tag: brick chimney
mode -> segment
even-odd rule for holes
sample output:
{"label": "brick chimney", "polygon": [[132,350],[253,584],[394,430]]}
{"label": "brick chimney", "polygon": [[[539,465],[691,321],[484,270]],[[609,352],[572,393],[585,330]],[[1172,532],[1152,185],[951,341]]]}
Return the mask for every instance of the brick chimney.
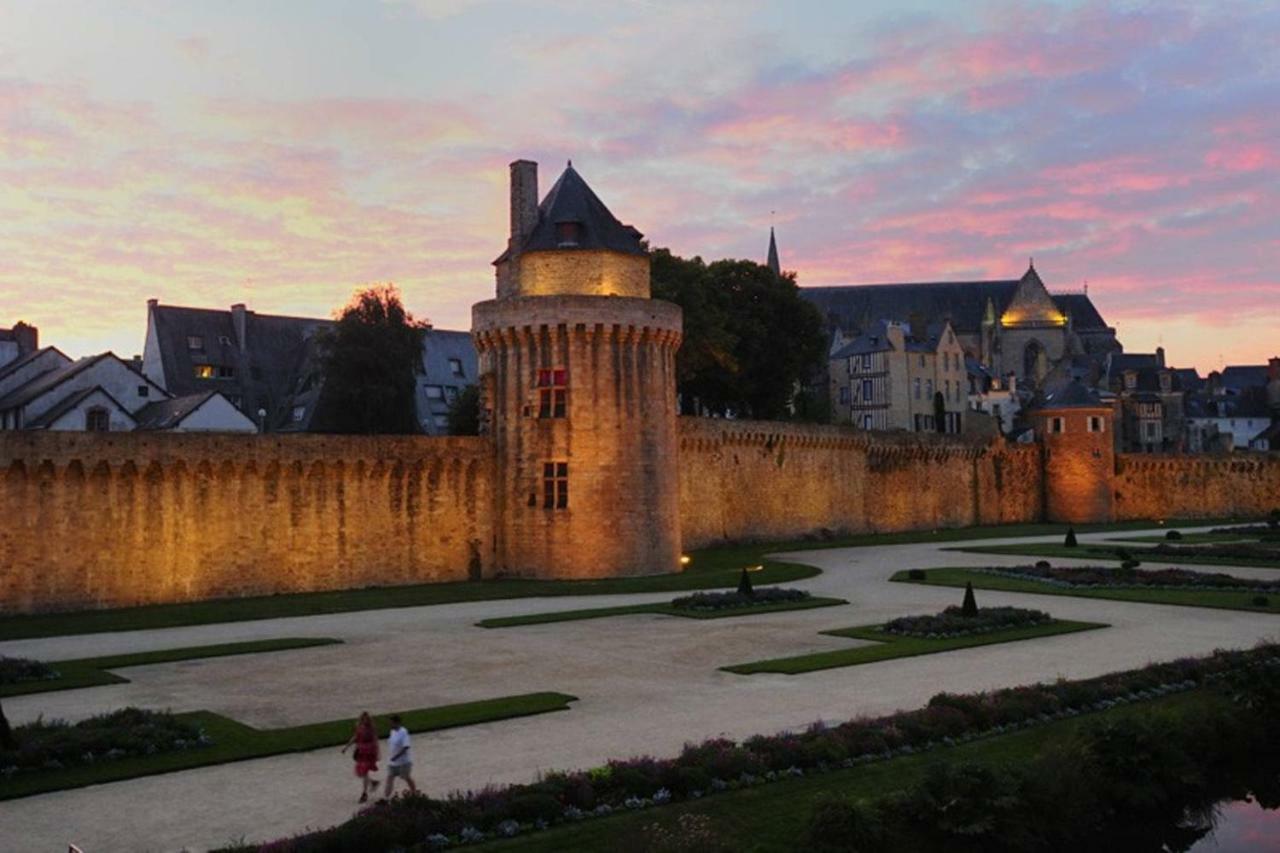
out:
{"label": "brick chimney", "polygon": [[20,321],[12,327],[13,337],[18,347],[19,356],[38,350],[38,328]]}
{"label": "brick chimney", "polygon": [[1156,361],[1158,368],[1162,369],[1165,368],[1165,352],[1163,347],[1157,347],[1155,353]]}
{"label": "brick chimney", "polygon": [[242,353],[246,351],[247,347],[247,311],[245,303],[236,303],[231,306],[231,312],[234,330],[239,348]]}
{"label": "brick chimney", "polygon": [[518,160],[510,163],[510,240],[509,247],[513,253],[518,251],[520,247],[533,231],[538,222],[538,206],[537,163],[529,160]]}

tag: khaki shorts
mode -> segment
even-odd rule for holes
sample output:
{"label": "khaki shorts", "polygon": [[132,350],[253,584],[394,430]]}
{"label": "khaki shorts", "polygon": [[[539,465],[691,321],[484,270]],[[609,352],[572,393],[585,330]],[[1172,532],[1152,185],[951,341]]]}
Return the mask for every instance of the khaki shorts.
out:
{"label": "khaki shorts", "polygon": [[390,779],[398,777],[405,778],[409,778],[412,768],[412,762],[401,764],[387,766],[387,778]]}

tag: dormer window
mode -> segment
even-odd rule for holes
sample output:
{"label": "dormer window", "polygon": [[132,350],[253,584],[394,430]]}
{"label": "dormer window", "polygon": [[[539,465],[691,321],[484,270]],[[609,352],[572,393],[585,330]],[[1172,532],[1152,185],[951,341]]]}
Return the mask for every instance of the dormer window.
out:
{"label": "dormer window", "polygon": [[577,247],[581,242],[583,227],[581,222],[574,220],[556,222],[557,245],[562,248]]}
{"label": "dormer window", "polygon": [[204,350],[204,338],[201,336],[192,335],[187,337],[187,345],[189,350],[194,351],[200,351]]}

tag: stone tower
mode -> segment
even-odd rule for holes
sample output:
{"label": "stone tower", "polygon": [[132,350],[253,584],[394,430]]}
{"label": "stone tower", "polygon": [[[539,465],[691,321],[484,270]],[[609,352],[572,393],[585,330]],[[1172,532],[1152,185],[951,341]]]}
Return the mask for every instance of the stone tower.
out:
{"label": "stone tower", "polygon": [[650,298],[649,258],[639,232],[615,218],[570,164],[539,205],[536,163],[520,160],[511,164],[511,231],[507,249],[496,261],[497,298],[473,306],[473,335],[479,356],[484,419],[495,446],[494,574],[546,578],[585,578],[678,571],[681,546],[678,512],[675,355],[681,341],[682,315],[678,306]]}
{"label": "stone tower", "polygon": [[1041,442],[1044,464],[1044,514],[1047,521],[1071,523],[1101,522],[1114,520],[1115,439],[1113,407],[1099,397],[1097,392],[1076,380],[1044,396],[1029,413],[1036,437]]}

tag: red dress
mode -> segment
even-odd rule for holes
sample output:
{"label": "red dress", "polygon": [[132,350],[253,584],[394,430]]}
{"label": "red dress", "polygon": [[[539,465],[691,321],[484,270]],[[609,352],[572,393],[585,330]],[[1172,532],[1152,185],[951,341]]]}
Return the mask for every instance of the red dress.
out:
{"label": "red dress", "polygon": [[377,762],[379,754],[379,746],[376,731],[371,728],[358,727],[356,735],[354,755],[355,767],[355,774],[360,777],[366,776],[371,772],[377,770]]}

